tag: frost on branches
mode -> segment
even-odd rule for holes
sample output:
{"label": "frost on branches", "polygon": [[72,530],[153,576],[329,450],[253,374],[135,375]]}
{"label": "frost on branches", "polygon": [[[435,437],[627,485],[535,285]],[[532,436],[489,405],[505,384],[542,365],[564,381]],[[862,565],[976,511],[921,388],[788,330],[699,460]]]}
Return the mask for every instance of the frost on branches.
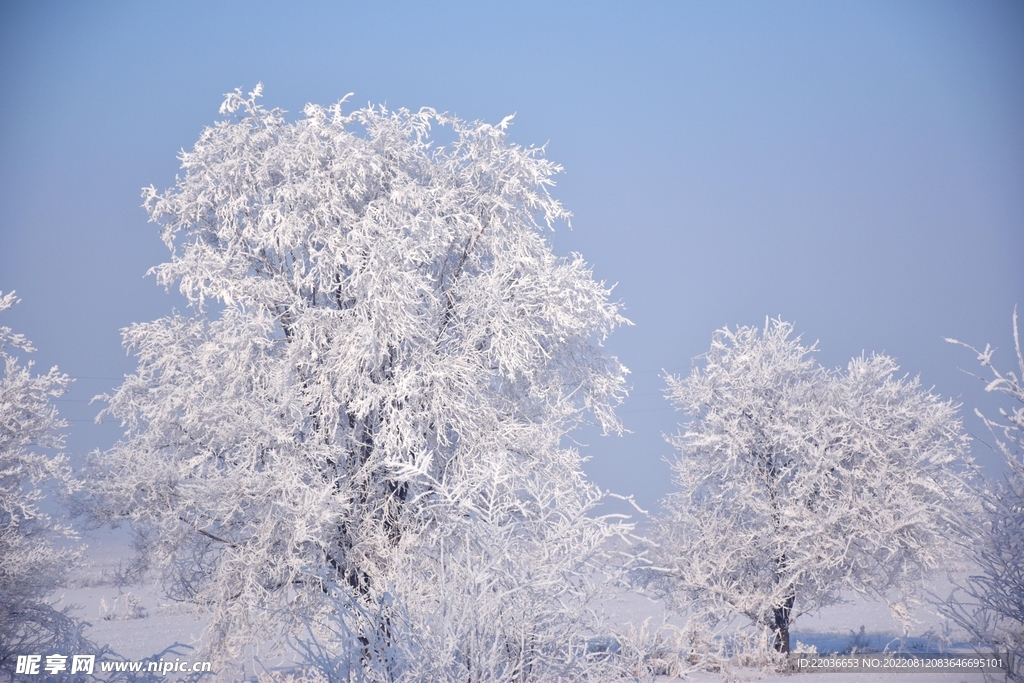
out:
{"label": "frost on branches", "polygon": [[761,331],[751,327],[717,330],[703,364],[687,378],[668,377],[668,398],[691,418],[682,433],[670,440],[681,456],[673,465],[678,491],[670,496],[657,535],[655,583],[674,606],[721,622],[745,614],[780,652],[788,652],[790,628],[797,616],[840,601],[847,590],[886,599],[896,617],[905,619],[915,580],[939,567],[950,549],[945,541],[957,526],[961,506],[969,503],[960,474],[971,469],[955,405],[921,388],[917,379],[899,378],[895,361],[884,354],[852,359],[845,372],[824,370],[813,358],[814,346],[803,346],[790,324],[775,319]]}
{"label": "frost on branches", "polygon": [[946,341],[963,346],[975,352],[981,365],[989,370],[992,378],[985,378],[987,392],[998,392],[1008,397],[1014,405],[1000,409],[999,419],[989,419],[976,410],[995,437],[995,447],[1005,461],[1006,469],[1001,480],[984,482],[977,489],[984,510],[982,529],[973,534],[965,548],[981,573],[969,577],[943,606],[943,612],[983,645],[1015,654],[1015,680],[1024,680],[1024,382],[1024,356],[1021,349],[1016,308],[1013,315],[1014,338],[1019,374],[1011,371],[1003,374],[991,363],[995,349],[988,346],[982,351],[952,339]]}
{"label": "frost on branches", "polygon": [[[548,193],[556,167],[537,149],[511,145],[502,124],[469,123],[429,109],[413,112],[309,106],[296,123],[258,105],[259,87],[247,98],[236,90],[220,110],[230,117],[205,131],[192,151],[181,154],[184,177],[166,194],[147,189],[144,202],[173,257],[153,270],[160,284],[180,287],[191,311],[125,329],[124,342],[138,356],[138,370],[110,398],[105,414],[124,421],[126,438],[94,460],[102,481],[101,513],[132,522],[146,563],[162,574],[173,598],[211,609],[213,650],[226,654],[246,644],[285,637],[338,677],[517,680],[570,671],[583,664],[584,615],[599,546],[622,525],[588,515],[602,494],[582,476],[579,454],[560,447],[561,437],[585,419],[596,419],[607,431],[620,429],[613,410],[624,395],[625,368],[599,349],[602,339],[625,320],[579,256],[556,259],[542,233],[570,215]],[[453,142],[440,147],[431,136],[438,126],[450,129]]]}
{"label": "frost on branches", "polygon": [[[32,361],[22,365],[15,354],[34,350],[29,341],[6,326],[0,326],[0,360],[3,364],[3,374],[0,380],[0,672],[13,673],[15,655],[30,652],[42,652],[76,643],[80,633],[78,625],[63,611],[58,611],[45,602],[76,555],[72,549],[59,550],[52,542],[58,538],[74,536],[69,529],[56,524],[38,508],[44,496],[42,484],[70,493],[76,487],[65,457],[45,454],[47,450],[60,449],[65,441],[61,431],[65,426],[51,400],[64,394],[69,378],[54,368],[44,375],[33,374]],[[7,310],[17,302],[13,291],[0,297],[0,312]]]}

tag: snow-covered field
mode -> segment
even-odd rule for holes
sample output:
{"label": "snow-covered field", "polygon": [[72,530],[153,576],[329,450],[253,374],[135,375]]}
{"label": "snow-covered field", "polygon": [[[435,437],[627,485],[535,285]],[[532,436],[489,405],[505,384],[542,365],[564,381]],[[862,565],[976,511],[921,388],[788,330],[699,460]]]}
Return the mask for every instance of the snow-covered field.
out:
{"label": "snow-covered field", "polygon": [[[89,639],[131,660],[149,659],[177,644],[163,659],[191,660],[206,625],[203,619],[182,610],[164,597],[159,586],[147,584],[118,587],[112,577],[131,555],[126,531],[119,530],[97,533],[88,540],[87,561],[69,573],[66,587],[53,594],[64,605],[77,605],[76,615],[92,624],[85,633]],[[793,645],[815,646],[820,653],[903,651],[915,652],[944,651],[972,652],[959,633],[949,629],[942,619],[926,606],[917,613],[917,624],[910,637],[901,640],[899,628],[883,603],[860,600],[800,618],[793,634]],[[757,680],[766,682],[827,681],[846,683],[881,680],[891,683],[922,681],[950,682],[1003,681],[1005,676],[974,673],[840,673],[798,674],[766,672],[755,669],[733,668],[726,672],[698,672],[685,680],[713,682]],[[602,606],[610,621],[625,630],[631,624],[638,626],[647,618],[654,625],[669,617],[660,603],[636,592],[624,591],[605,600]],[[214,676],[218,680],[256,679],[273,680],[289,670],[294,664],[286,659],[266,660],[258,657],[247,662],[246,671]],[[940,582],[930,588],[940,595],[949,588]],[[175,680],[175,674],[169,674],[160,680]],[[672,679],[661,677],[658,683],[668,683]]]}

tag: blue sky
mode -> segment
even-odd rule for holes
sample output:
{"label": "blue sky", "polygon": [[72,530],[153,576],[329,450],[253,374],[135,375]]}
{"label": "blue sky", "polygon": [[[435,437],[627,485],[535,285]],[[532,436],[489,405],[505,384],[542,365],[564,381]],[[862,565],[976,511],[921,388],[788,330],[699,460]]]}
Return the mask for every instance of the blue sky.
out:
{"label": "blue sky", "polygon": [[515,111],[512,138],[523,144],[548,144],[548,157],[566,167],[555,193],[575,215],[571,232],[563,227],[551,236],[558,254],[580,251],[621,300],[636,326],[618,331],[607,346],[632,369],[633,394],[621,412],[631,435],[616,439],[580,432],[594,479],[651,507],[670,489],[663,433],[675,431],[678,417],[661,398],[661,372],[686,373],[722,325],[762,324],[768,315],[792,320],[807,340],[820,340],[820,361],[834,367],[863,351],[886,351],[935,391],[964,402],[968,430],[984,436],[972,407],[994,410],[978,382],[957,369],[975,369],[971,354],[943,343],[944,336],[1000,347],[996,361],[1012,365],[1010,314],[1024,296],[1024,4],[991,2],[765,3],[692,2],[630,3],[1,2],[0,7],[0,290],[16,289],[23,301],[1,321],[35,341],[39,366],[56,364],[79,380],[59,408],[72,421],[68,450],[74,455],[111,444],[119,429],[93,426],[89,397],[109,389],[133,365],[120,346],[119,327],[167,314],[184,303],[143,275],[169,255],[141,207],[140,187],[173,185],[179,149],[191,147],[203,127],[216,121],[223,92],[265,83],[265,104],[298,113],[306,102],[329,104],[354,91],[354,102],[413,108],[425,106],[495,123]]}

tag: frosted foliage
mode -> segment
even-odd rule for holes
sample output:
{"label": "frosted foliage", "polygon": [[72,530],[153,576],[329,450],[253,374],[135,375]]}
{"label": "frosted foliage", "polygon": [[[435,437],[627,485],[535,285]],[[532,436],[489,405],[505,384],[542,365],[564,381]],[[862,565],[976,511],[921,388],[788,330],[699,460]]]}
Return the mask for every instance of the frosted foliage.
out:
{"label": "frosted foliage", "polygon": [[946,341],[967,347],[976,353],[978,362],[989,371],[984,390],[1005,395],[1012,404],[999,410],[999,418],[991,419],[976,411],[993,433],[996,448],[1007,465],[1001,480],[987,481],[977,487],[984,509],[982,528],[974,533],[965,548],[981,572],[969,577],[961,588],[952,595],[944,607],[945,613],[983,644],[1015,655],[1017,665],[1015,669],[1016,680],[1024,680],[1024,382],[1024,355],[1021,350],[1016,308],[1013,317],[1014,338],[1018,373],[1011,371],[1003,373],[994,366],[992,360],[995,350],[988,345],[981,351],[952,339]]}
{"label": "frosted foliage", "polygon": [[897,377],[898,365],[884,354],[852,359],[845,372],[823,370],[812,357],[816,347],[802,345],[789,324],[775,319],[763,331],[750,327],[718,330],[702,365],[685,378],[668,377],[668,398],[691,418],[682,433],[670,439],[680,456],[672,465],[678,490],[668,498],[658,532],[656,583],[678,609],[688,608],[721,621],[740,614],[774,635],[775,649],[788,652],[790,624],[800,615],[840,601],[846,590],[885,597],[896,616],[905,619],[914,582],[942,565],[961,505],[969,504],[958,471],[970,468],[955,406],[922,389],[916,379]]}
{"label": "frosted foliage", "polygon": [[[597,624],[587,609],[602,587],[594,576],[601,571],[602,546],[612,530],[606,522],[589,517],[600,498],[599,492],[576,477],[536,462],[519,473],[504,467],[471,473],[467,478],[474,500],[442,498],[425,507],[416,527],[422,530],[385,571],[390,589],[378,611],[368,611],[354,602],[351,592],[334,593],[341,617],[314,624],[302,644],[309,661],[335,681],[365,676],[373,680],[448,681],[599,680],[616,677],[619,662],[587,657],[588,640]],[[385,614],[388,628],[384,632],[371,626]],[[363,645],[357,634],[373,634]],[[359,656],[363,650],[371,653],[369,661]]]}
{"label": "frosted foliage", "polygon": [[[46,452],[63,447],[65,422],[59,418],[52,400],[62,395],[69,381],[68,377],[52,367],[47,374],[33,374],[33,362],[20,363],[17,354],[35,351],[28,340],[4,326],[0,326],[0,360],[3,364],[3,374],[0,380],[0,671],[11,673],[15,655],[58,646],[77,636],[77,627],[65,613],[56,611],[45,602],[75,555],[72,549],[61,550],[54,546],[54,539],[72,536],[70,530],[57,524],[40,509],[45,484],[56,490],[73,491],[75,485],[64,457]],[[17,303],[13,291],[0,297],[0,313]]]}
{"label": "frosted foliage", "polygon": [[[585,516],[601,493],[582,479],[579,454],[559,447],[560,438],[586,418],[617,432],[614,408],[624,395],[625,368],[601,351],[600,342],[625,320],[579,256],[554,257],[543,232],[570,215],[547,192],[558,169],[540,150],[508,143],[506,126],[467,122],[427,109],[415,112],[309,106],[296,123],[256,104],[257,91],[229,95],[221,111],[230,118],[206,129],[192,151],[181,154],[184,177],[165,194],[148,188],[144,202],[174,256],[152,270],[161,284],[180,288],[192,311],[126,328],[123,340],[138,357],[138,369],[110,398],[105,414],[123,420],[128,433],[112,450],[95,456],[108,519],[131,519],[145,558],[167,580],[172,596],[213,610],[213,650],[228,654],[246,643],[288,636],[314,651],[332,637],[355,650],[329,666],[354,666],[357,675],[402,676],[401,652],[404,632],[435,640],[450,660],[418,663],[467,669],[484,650],[506,661],[494,665],[509,675],[561,633],[563,651],[583,622],[571,619],[586,593],[591,557],[617,525]],[[450,129],[451,143],[440,147],[431,137],[437,127]]]}

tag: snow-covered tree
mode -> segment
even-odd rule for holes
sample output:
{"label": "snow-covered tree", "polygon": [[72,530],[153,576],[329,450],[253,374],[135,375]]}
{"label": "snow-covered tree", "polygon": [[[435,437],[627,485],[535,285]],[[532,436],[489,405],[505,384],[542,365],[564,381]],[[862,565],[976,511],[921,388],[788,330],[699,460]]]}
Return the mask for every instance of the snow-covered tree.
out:
{"label": "snow-covered tree", "polygon": [[[44,496],[43,486],[50,486],[56,491],[71,492],[77,486],[64,456],[51,453],[63,447],[65,422],[59,418],[52,401],[65,391],[70,378],[53,367],[45,374],[33,374],[33,362],[20,363],[16,353],[35,351],[29,341],[6,326],[0,326],[0,360],[3,364],[3,374],[0,380],[0,672],[13,673],[14,655],[34,653],[76,642],[80,634],[79,625],[64,611],[55,610],[46,600],[77,553],[72,547],[61,548],[54,544],[58,539],[73,537],[71,530],[56,523],[39,508]],[[0,295],[0,312],[7,310],[17,302],[14,292]]]}
{"label": "snow-covered tree", "polygon": [[[544,158],[542,149],[509,144],[502,124],[469,123],[429,109],[393,112],[371,107],[353,111],[309,105],[295,123],[257,103],[258,89],[228,95],[221,112],[229,117],[204,132],[192,151],[181,154],[184,175],[170,191],[145,190],[145,203],[173,257],[153,270],[159,283],[180,288],[191,311],[125,329],[124,342],[138,356],[138,370],[111,396],[105,413],[126,424],[126,437],[109,451],[94,455],[98,510],[110,520],[131,520],[146,565],[161,573],[173,598],[212,609],[212,648],[224,654],[250,643],[287,637],[336,674],[399,679],[429,665],[433,680],[522,680],[580,663],[586,621],[581,618],[601,542],[621,528],[590,513],[601,494],[582,477],[578,452],[560,447],[562,436],[586,419],[618,431],[614,408],[624,395],[625,368],[599,348],[607,333],[625,321],[580,257],[554,257],[543,231],[570,216],[548,191],[558,167]],[[445,130],[446,146],[435,141],[435,129]]]}
{"label": "snow-covered tree", "polygon": [[788,652],[790,628],[798,616],[841,601],[845,592],[873,594],[887,600],[896,617],[904,617],[915,580],[939,567],[949,548],[946,539],[956,529],[961,505],[970,502],[960,475],[971,470],[955,405],[921,388],[917,379],[896,377],[897,364],[884,354],[852,359],[845,372],[824,370],[814,359],[815,346],[803,346],[790,324],[774,319],[761,331],[752,327],[717,330],[703,364],[685,378],[668,377],[668,398],[691,418],[682,433],[670,439],[681,455],[672,465],[678,490],[666,500],[666,512],[657,529],[655,583],[675,606],[722,621],[743,614],[767,634],[777,651]]}
{"label": "snow-covered tree", "polygon": [[964,548],[981,573],[970,575],[944,605],[944,613],[981,643],[1014,654],[1017,665],[1015,673],[1018,680],[1024,679],[1024,549],[1024,355],[1021,348],[1016,308],[1013,315],[1014,340],[1019,372],[1001,372],[991,363],[995,350],[988,345],[981,351],[953,339],[946,341],[963,346],[975,352],[981,365],[989,370],[992,378],[985,378],[987,392],[997,392],[1009,398],[1013,405],[1000,409],[1000,418],[991,419],[976,411],[993,434],[996,449],[1004,460],[1006,468],[1000,480],[979,482],[977,492],[984,510],[981,532],[969,528],[970,537]]}

